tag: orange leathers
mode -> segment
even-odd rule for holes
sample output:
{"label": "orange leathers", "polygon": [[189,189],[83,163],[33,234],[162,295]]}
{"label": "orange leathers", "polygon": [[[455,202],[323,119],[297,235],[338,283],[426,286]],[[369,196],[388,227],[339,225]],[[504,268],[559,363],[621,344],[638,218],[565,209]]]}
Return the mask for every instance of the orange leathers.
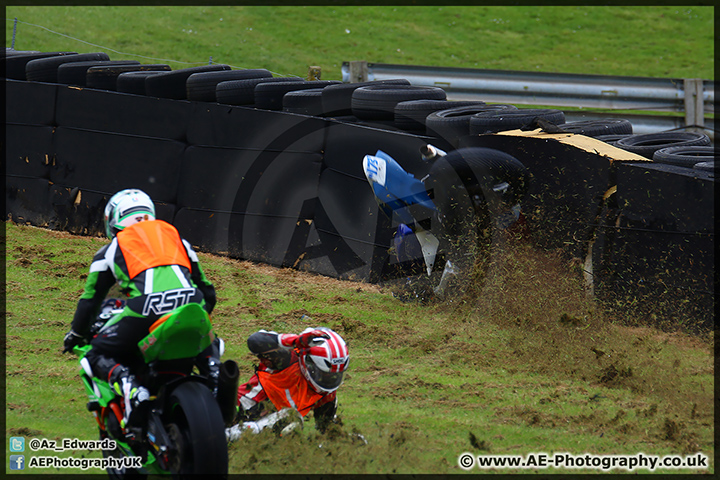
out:
{"label": "orange leathers", "polygon": [[150,268],[166,265],[179,265],[191,268],[190,261],[178,232],[173,226],[161,220],[139,222],[118,233],[117,238],[127,265],[129,275],[131,279],[140,273]]}
{"label": "orange leathers", "polygon": [[258,371],[257,374],[261,385],[266,394],[277,410],[288,407],[297,409],[302,416],[305,416],[312,408],[323,396],[313,390],[302,374],[298,363],[295,363],[290,366],[278,372],[270,373],[263,371]]}

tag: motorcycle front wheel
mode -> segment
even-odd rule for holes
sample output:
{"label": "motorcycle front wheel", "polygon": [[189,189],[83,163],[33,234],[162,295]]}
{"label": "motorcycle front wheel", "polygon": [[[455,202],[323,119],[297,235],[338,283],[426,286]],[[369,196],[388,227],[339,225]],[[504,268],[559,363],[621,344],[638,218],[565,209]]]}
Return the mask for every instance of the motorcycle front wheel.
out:
{"label": "motorcycle front wheel", "polygon": [[[500,220],[510,212],[511,206],[518,204],[524,197],[527,191],[529,175],[523,164],[509,154],[494,149],[475,147],[455,150],[436,160],[431,168],[425,184],[438,210],[438,221],[432,227],[440,242],[440,249],[453,264],[455,289],[465,291],[469,288],[482,287],[487,271],[493,260],[493,256],[503,242],[504,235]],[[434,289],[442,282],[442,265],[429,277]]]}
{"label": "motorcycle front wheel", "polygon": [[167,431],[177,450],[177,454],[171,459],[170,469],[174,476],[181,478],[186,475],[200,474],[209,475],[228,475],[228,452],[224,424],[219,406],[211,392],[206,386],[197,382],[187,382],[178,386],[169,396],[169,408],[166,412],[164,423]]}

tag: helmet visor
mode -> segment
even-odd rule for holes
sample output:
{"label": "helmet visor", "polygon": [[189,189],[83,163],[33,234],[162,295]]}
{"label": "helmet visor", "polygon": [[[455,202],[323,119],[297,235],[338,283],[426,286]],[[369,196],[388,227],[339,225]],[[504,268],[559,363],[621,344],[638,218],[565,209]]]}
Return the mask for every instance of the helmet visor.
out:
{"label": "helmet visor", "polygon": [[143,220],[155,220],[154,213],[144,206],[138,206],[124,211],[115,226],[119,230],[123,229]]}
{"label": "helmet visor", "polygon": [[321,388],[330,390],[338,388],[342,384],[344,372],[325,372],[319,369],[311,359],[307,359],[306,363],[308,372],[311,377]]}

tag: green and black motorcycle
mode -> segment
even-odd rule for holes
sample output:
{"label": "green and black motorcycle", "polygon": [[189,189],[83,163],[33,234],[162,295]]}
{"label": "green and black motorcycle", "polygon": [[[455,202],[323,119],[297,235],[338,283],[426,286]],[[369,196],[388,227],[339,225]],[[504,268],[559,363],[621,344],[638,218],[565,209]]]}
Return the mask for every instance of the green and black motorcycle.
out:
{"label": "green and black motorcycle", "polygon": [[[109,476],[114,479],[139,478],[149,475],[168,474],[175,478],[196,474],[207,476],[223,476],[228,474],[228,454],[225,426],[231,424],[235,415],[239,371],[236,362],[229,360],[221,363],[217,393],[213,394],[213,386],[208,378],[194,372],[195,358],[216,339],[209,316],[199,304],[187,304],[174,310],[153,324],[147,336],[137,344],[145,365],[136,374],[150,391],[151,397],[146,417],[140,426],[133,428],[123,428],[124,401],[107,382],[94,376],[85,355],[91,346],[75,346],[74,351],[80,358],[80,376],[89,399],[87,407],[97,421],[101,441],[109,438],[114,449],[103,451]],[[107,311],[99,317],[106,319],[119,310]]]}

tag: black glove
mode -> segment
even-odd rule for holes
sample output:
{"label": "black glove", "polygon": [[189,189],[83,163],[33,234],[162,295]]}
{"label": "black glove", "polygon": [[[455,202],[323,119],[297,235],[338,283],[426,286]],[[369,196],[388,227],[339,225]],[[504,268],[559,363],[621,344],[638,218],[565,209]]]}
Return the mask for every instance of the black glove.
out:
{"label": "black glove", "polygon": [[81,335],[78,334],[71,329],[65,336],[63,340],[64,350],[63,348],[63,353],[72,352],[74,347],[79,345],[83,345],[87,343],[85,338]]}

